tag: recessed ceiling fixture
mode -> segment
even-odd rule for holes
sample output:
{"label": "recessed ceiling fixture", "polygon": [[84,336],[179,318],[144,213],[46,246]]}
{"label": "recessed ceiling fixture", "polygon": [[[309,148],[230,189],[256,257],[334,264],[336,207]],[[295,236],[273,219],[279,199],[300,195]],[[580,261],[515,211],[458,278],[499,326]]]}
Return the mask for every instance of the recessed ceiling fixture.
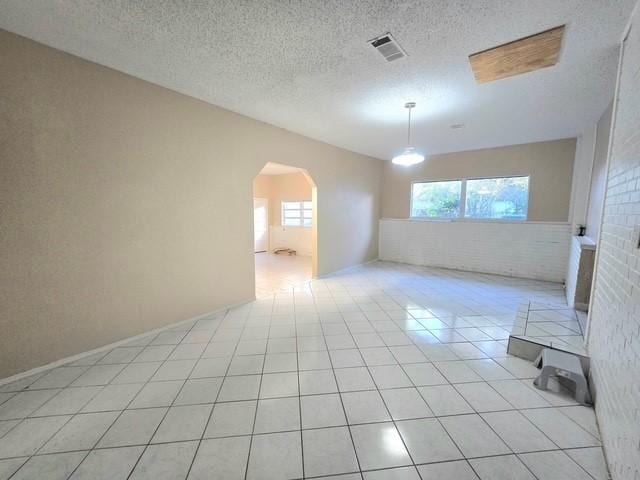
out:
{"label": "recessed ceiling fixture", "polygon": [[452,129],[460,129],[464,128],[465,125],[461,123],[457,123],[459,124],[453,124],[449,127]]}
{"label": "recessed ceiling fixture", "polygon": [[469,60],[475,76],[476,82],[480,84],[530,72],[555,65],[558,61],[565,27],[564,25],[548,30],[470,55]]}
{"label": "recessed ceiling fixture", "polygon": [[401,154],[396,156],[392,159],[392,163],[404,166],[411,166],[423,162],[425,158],[422,154],[416,152],[415,148],[411,144],[411,109],[416,106],[416,102],[407,102],[404,107],[408,109],[408,124],[407,145]]}

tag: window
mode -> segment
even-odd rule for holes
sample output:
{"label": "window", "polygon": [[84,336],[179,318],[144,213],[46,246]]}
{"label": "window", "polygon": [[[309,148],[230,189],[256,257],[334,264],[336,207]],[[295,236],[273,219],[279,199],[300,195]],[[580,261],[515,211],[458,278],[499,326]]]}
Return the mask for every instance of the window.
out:
{"label": "window", "polygon": [[529,177],[508,177],[506,178],[475,179],[466,181],[466,196],[465,217],[470,218],[501,219],[526,220],[528,207],[528,197]]}
{"label": "window", "polygon": [[301,202],[282,202],[282,224],[285,226],[293,226],[312,227],[312,201],[303,201]]}
{"label": "window", "polygon": [[412,184],[411,210],[411,217],[421,218],[460,219],[458,218],[484,219],[526,220],[528,211],[529,177],[524,176],[512,177],[456,180],[418,183]]}
{"label": "window", "polygon": [[411,217],[438,218],[455,218],[459,217],[460,213],[462,181],[443,181],[441,182],[415,183],[412,186],[412,202]]}

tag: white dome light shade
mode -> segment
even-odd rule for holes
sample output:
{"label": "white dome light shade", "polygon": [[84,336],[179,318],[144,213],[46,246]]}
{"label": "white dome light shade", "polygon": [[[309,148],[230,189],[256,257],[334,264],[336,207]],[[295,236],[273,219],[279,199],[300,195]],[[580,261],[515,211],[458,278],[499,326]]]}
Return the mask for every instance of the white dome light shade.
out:
{"label": "white dome light shade", "polygon": [[405,166],[411,166],[423,162],[425,158],[424,155],[417,153],[413,147],[405,147],[404,151],[399,155],[393,157],[392,162],[393,164]]}

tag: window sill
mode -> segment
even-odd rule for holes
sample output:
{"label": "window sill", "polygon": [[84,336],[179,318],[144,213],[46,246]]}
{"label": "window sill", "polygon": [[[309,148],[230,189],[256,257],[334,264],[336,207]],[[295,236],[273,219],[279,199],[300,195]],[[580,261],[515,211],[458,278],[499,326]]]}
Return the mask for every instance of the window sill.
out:
{"label": "window sill", "polygon": [[520,220],[490,219],[480,219],[458,218],[453,219],[445,218],[440,219],[432,218],[413,217],[405,218],[383,218],[380,220],[389,221],[395,221],[435,223],[477,223],[490,224],[494,223],[499,224],[539,224],[562,225],[569,225],[569,222],[565,221],[542,221]]}

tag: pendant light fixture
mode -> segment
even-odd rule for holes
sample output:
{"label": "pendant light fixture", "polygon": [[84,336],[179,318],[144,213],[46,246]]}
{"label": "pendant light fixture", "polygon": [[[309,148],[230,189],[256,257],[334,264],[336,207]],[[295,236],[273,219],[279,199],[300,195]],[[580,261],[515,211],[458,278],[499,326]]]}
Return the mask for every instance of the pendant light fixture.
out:
{"label": "pendant light fixture", "polygon": [[408,110],[408,124],[407,145],[401,154],[396,156],[392,159],[392,163],[395,164],[405,166],[411,166],[423,162],[425,158],[424,155],[417,153],[415,149],[411,144],[411,109],[416,106],[416,102],[409,102],[404,105]]}

